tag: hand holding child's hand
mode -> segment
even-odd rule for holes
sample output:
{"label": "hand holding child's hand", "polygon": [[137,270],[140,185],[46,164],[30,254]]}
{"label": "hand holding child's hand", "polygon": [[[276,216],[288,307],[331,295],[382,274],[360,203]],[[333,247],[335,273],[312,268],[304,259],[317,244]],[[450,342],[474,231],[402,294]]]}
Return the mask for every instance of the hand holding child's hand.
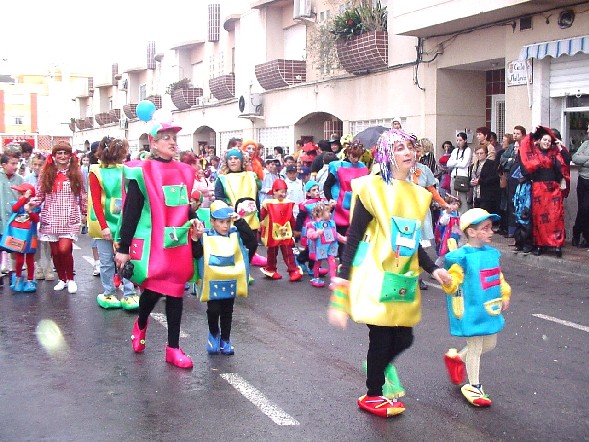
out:
{"label": "hand holding child's hand", "polygon": [[439,268],[432,273],[432,275],[440,284],[445,285],[449,285],[452,281],[450,274],[445,269]]}

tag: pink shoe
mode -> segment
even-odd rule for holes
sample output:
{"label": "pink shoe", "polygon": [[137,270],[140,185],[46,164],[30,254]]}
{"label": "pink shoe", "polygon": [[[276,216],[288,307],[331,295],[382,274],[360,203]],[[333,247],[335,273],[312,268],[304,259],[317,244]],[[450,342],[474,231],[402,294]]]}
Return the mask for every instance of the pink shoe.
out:
{"label": "pink shoe", "polygon": [[166,362],[171,363],[177,367],[182,368],[189,369],[193,367],[193,363],[190,357],[185,354],[181,348],[172,348],[166,345],[165,352],[166,350],[166,354],[165,358]]}
{"label": "pink shoe", "polygon": [[250,263],[255,266],[262,267],[268,266],[267,265],[267,258],[255,253]]}
{"label": "pink shoe", "polygon": [[329,273],[329,269],[325,268],[322,268],[320,267],[318,272],[320,276],[324,276],[328,274]]}
{"label": "pink shoe", "polygon": [[138,320],[136,318],[133,329],[131,338],[133,350],[137,353],[143,352],[145,348],[145,340],[147,325],[143,330],[139,329]]}
{"label": "pink shoe", "polygon": [[458,353],[456,349],[450,349],[444,356],[444,360],[451,382],[456,385],[459,385],[463,383],[465,378],[465,365]]}

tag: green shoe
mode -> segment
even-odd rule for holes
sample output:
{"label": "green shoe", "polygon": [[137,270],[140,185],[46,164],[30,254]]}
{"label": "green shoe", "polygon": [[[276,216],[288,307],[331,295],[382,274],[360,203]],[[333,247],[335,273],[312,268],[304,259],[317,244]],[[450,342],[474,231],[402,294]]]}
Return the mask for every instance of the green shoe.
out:
{"label": "green shoe", "polygon": [[115,297],[117,296],[111,295],[99,294],[97,297],[97,302],[99,306],[106,309],[115,308],[121,308],[121,302]]}
{"label": "green shoe", "polygon": [[122,308],[126,310],[135,310],[139,308],[139,296],[137,295],[131,295],[133,296],[124,297],[120,302]]}
{"label": "green shoe", "polygon": [[[383,396],[389,399],[393,399],[405,396],[405,390],[401,383],[397,373],[396,369],[392,363],[389,363],[385,369],[384,373],[385,375],[385,382],[383,386]],[[363,364],[364,371],[367,372],[367,361],[364,361]]]}

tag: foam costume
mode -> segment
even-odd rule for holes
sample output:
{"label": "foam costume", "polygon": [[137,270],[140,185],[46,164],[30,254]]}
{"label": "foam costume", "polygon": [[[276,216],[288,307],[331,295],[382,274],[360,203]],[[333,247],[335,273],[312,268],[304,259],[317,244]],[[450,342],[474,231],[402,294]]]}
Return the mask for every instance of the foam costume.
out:
{"label": "foam costume", "polygon": [[273,247],[283,245],[288,245],[292,247],[294,245],[293,232],[291,222],[293,215],[294,202],[286,199],[281,201],[273,198],[264,201],[262,206],[266,214],[261,223],[260,233],[262,242],[266,247]]}
{"label": "foam costume", "polygon": [[98,164],[94,164],[90,168],[89,174],[95,175],[103,190],[101,197],[101,201],[93,201],[91,192],[88,192],[88,201],[89,207],[87,219],[88,225],[88,232],[91,238],[102,239],[102,231],[94,209],[94,204],[99,204],[105,209],[104,212],[105,219],[114,237],[117,230],[117,226],[122,208],[122,192],[121,181],[123,170],[123,166],[119,164],[108,167],[102,167]]}
{"label": "foam costume", "polygon": [[312,221],[311,214],[313,208],[317,203],[322,202],[328,203],[325,198],[311,198],[304,201],[299,204],[299,213],[303,212],[305,214],[305,218],[302,224],[301,232],[300,241],[301,246],[306,247],[308,246],[308,241],[306,231],[308,223]]}
{"label": "foam costume", "polygon": [[234,298],[238,296],[247,297],[248,293],[249,267],[248,253],[240,238],[237,228],[232,225],[227,236],[220,235],[213,228],[205,230],[201,239],[203,246],[203,255],[198,261],[198,267],[199,279],[197,283],[199,300],[205,302],[215,300]]}
{"label": "foam costume", "polygon": [[[191,279],[194,270],[189,235],[190,223],[188,219],[189,202],[187,184],[194,181],[194,169],[189,165],[177,162],[145,161],[139,160],[125,163],[123,169],[123,177],[126,190],[129,180],[135,180],[145,199],[145,203],[133,238],[129,250],[130,258],[135,267],[131,281],[144,288],[173,297],[183,297],[185,282]],[[170,272],[170,263],[174,263],[174,272]],[[153,249],[158,253],[152,253]]]}
{"label": "foam costume", "polygon": [[[237,200],[243,197],[249,197],[255,200],[256,202],[258,190],[257,175],[251,171],[244,171],[240,172],[234,172],[226,174],[220,174],[217,179],[219,180],[223,188],[229,206],[235,206]],[[258,230],[260,226],[260,223],[256,212],[243,217],[245,219],[252,230]]]}
{"label": "foam costume", "polygon": [[336,229],[336,225],[334,220],[329,220],[327,221],[321,220],[319,221],[314,221],[307,224],[307,230],[313,229],[315,231],[322,229],[323,233],[315,239],[308,239],[309,257],[314,261],[326,259],[330,256],[334,257],[337,256],[338,248],[338,240],[337,242],[338,235]]}
{"label": "foam costume", "polygon": [[329,162],[329,173],[336,177],[336,182],[331,190],[331,194],[336,203],[334,214],[334,218],[338,226],[344,227],[349,225],[350,219],[350,209],[352,193],[351,181],[355,178],[367,175],[369,172],[364,163],[360,162],[353,164],[347,161],[342,161]]}

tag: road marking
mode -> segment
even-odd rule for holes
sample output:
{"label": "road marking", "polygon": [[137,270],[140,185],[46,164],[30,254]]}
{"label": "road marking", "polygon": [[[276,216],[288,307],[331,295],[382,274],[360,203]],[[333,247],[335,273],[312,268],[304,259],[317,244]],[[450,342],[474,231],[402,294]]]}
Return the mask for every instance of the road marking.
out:
{"label": "road marking", "polygon": [[81,250],[81,248],[74,243],[73,244],[73,250]]}
{"label": "road marking", "polygon": [[563,325],[581,330],[587,332],[589,332],[589,327],[577,324],[569,321],[563,320],[553,317],[541,314],[533,314],[533,316],[550,321]]}
{"label": "road marking", "polygon": [[84,260],[85,260],[93,266],[94,266],[94,261],[93,257],[89,256],[83,256]]}
{"label": "road marking", "polygon": [[[167,329],[169,329],[168,328],[167,320],[165,314],[161,313],[153,313],[153,312],[149,315],[152,317],[159,323]],[[187,338],[190,336],[181,330],[180,333],[180,337],[183,338]]]}
{"label": "road marking", "polygon": [[267,399],[264,394],[263,394],[238,375],[234,373],[223,373],[220,376],[236,389],[247,399],[260,409],[263,413],[276,423],[276,424],[286,426],[300,425],[299,422],[290,416],[279,407]]}

